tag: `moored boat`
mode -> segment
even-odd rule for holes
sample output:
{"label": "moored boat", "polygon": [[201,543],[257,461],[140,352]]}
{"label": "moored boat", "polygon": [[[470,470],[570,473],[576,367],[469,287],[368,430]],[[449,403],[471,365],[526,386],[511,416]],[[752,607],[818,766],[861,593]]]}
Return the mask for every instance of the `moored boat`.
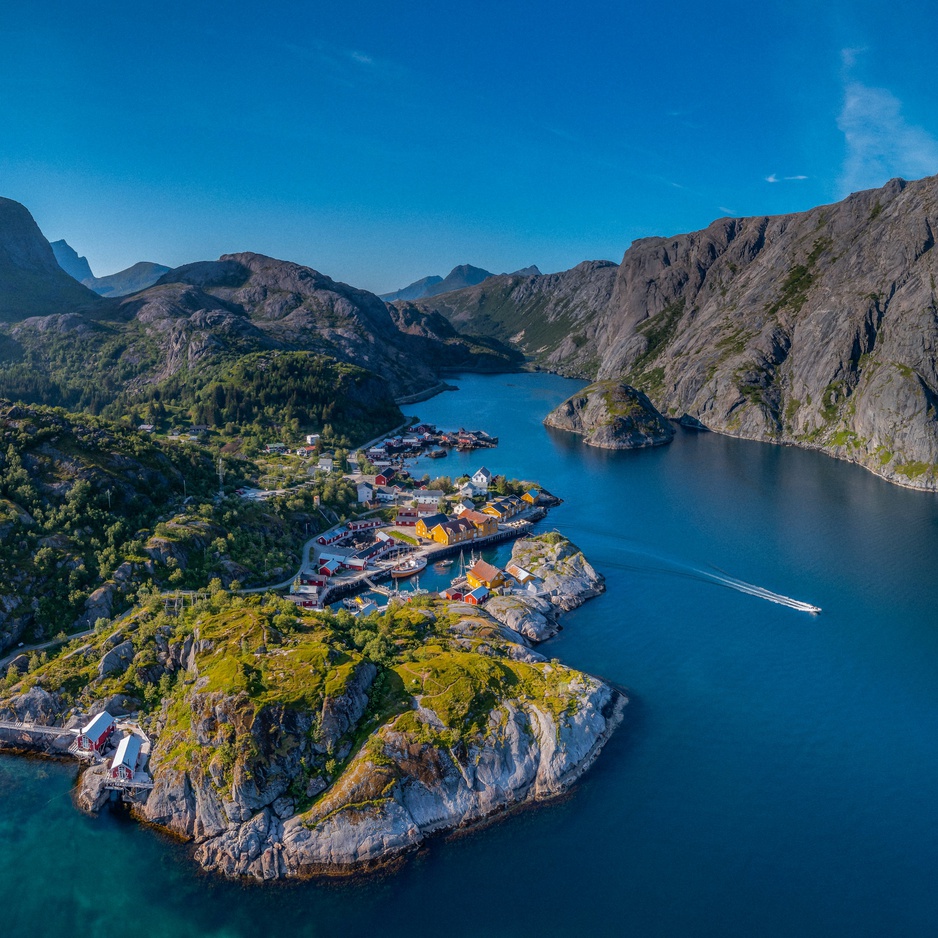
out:
{"label": "moored boat", "polygon": [[427,561],[425,557],[413,557],[413,556],[391,569],[391,576],[396,579],[406,578],[421,572],[427,567]]}

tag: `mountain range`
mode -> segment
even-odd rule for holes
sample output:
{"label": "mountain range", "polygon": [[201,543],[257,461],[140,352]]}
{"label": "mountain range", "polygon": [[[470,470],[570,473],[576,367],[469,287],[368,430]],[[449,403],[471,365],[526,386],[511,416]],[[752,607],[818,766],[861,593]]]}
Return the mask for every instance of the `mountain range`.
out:
{"label": "mountain range", "polygon": [[116,273],[102,277],[94,277],[86,257],[80,255],[64,240],[58,240],[50,245],[60,267],[72,277],[99,295],[118,297],[137,292],[156,283],[171,268],[152,262],[138,262],[130,267]]}
{"label": "mountain range", "polygon": [[586,261],[569,270],[544,276],[535,268],[498,276],[466,265],[424,287],[434,295],[388,302],[303,266],[245,252],[166,271],[155,284],[124,298],[101,298],[65,274],[24,206],[0,199],[0,336],[0,395],[97,410],[181,394],[195,406],[212,383],[243,356],[303,353],[366,370],[394,397],[426,392],[450,369],[511,370],[523,363],[582,378],[625,382],[644,393],[666,417],[688,416],[707,428],[734,436],[809,447],[853,462],[899,484],[938,490],[938,254],[933,250],[938,219],[938,176],[912,182],[897,179],[837,203],[787,215],[719,219],[700,232],[636,240],[618,264],[608,260]]}
{"label": "mountain range", "polygon": [[[309,267],[250,253],[228,255],[166,271],[155,284],[125,297],[102,297],[74,281],[56,262],[53,252],[26,208],[6,199],[0,206],[0,311],[6,324],[0,326],[0,397],[118,416],[144,404],[148,412],[187,408],[196,423],[249,422],[271,425],[290,419],[319,426],[325,413],[348,417],[337,432],[374,432],[369,408],[389,421],[400,418],[392,400],[434,388],[445,370],[502,370],[516,368],[524,357],[495,340],[463,337],[440,315],[394,309],[369,292],[336,282]],[[279,386],[265,389],[255,375],[264,369]],[[243,387],[251,388],[252,400],[245,400]]]}
{"label": "mountain range", "polygon": [[[495,275],[488,271],[471,265],[460,265],[453,268],[445,278],[437,275],[433,275],[422,278],[395,292],[380,295],[381,299],[389,302],[415,300],[438,295],[478,284]],[[531,276],[540,274],[538,268],[532,265],[507,276]]]}
{"label": "mountain range", "polygon": [[635,241],[619,263],[591,260],[564,272],[545,276],[500,275],[461,290],[414,302],[418,311],[443,315],[457,328],[509,342],[542,368],[590,379],[622,379],[645,393],[662,413],[675,417],[688,414],[709,428],[735,436],[815,448],[859,464],[892,481],[915,487],[938,489],[938,290],[938,254],[934,250],[938,218],[938,176],[912,182],[894,179],[881,188],[855,193],[841,202],[790,215],[719,219],[700,232]]}

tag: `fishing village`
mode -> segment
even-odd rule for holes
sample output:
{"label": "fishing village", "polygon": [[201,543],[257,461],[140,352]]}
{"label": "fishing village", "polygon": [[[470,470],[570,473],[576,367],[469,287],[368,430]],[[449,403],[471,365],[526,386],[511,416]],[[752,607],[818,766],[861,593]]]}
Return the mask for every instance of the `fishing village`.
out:
{"label": "fishing village", "polygon": [[[266,448],[272,458],[319,458],[311,472],[340,474],[356,488],[359,511],[336,521],[305,544],[301,569],[289,581],[260,589],[277,593],[303,611],[343,611],[357,618],[385,612],[389,607],[431,595],[476,607],[487,606],[490,614],[530,641],[540,641],[557,631],[557,615],[594,591],[593,581],[559,584],[551,571],[534,572],[514,556],[501,567],[491,562],[494,547],[526,537],[560,500],[534,482],[505,479],[484,465],[452,482],[444,476],[445,487],[431,487],[427,476],[415,479],[410,472],[413,460],[444,458],[452,448],[462,452],[496,448],[498,440],[481,430],[444,433],[426,424],[411,427],[407,433],[371,443],[350,460],[348,473],[320,448],[317,434],[296,450],[274,443]],[[85,713],[75,707],[63,725],[47,725],[33,716],[0,721],[0,745],[78,760],[84,767],[76,799],[85,810],[97,811],[107,800],[144,803],[154,783],[147,770],[151,741],[134,713],[126,710],[120,698]],[[98,669],[101,676],[124,669],[134,648],[116,620]],[[174,614],[207,595],[197,591],[174,591],[163,595],[166,612]],[[277,493],[245,490],[238,493],[244,498],[267,498]],[[433,590],[420,585],[421,575],[432,580]],[[8,665],[17,668],[22,654]]]}

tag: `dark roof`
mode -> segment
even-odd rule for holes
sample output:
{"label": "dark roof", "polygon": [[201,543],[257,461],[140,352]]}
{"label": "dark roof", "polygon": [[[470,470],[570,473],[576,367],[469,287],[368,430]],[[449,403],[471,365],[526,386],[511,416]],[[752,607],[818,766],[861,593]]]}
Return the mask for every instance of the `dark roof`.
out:
{"label": "dark roof", "polygon": [[425,517],[423,520],[426,525],[428,531],[439,524],[444,524],[450,520],[447,515],[438,512],[438,513]]}

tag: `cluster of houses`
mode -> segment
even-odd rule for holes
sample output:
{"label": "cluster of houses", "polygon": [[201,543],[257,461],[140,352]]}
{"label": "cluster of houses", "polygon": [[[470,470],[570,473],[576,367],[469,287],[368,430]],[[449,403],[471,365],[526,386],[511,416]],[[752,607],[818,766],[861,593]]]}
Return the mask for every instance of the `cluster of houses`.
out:
{"label": "cluster of houses", "polygon": [[[108,774],[111,779],[130,782],[134,780],[142,748],[141,736],[131,732],[121,738],[109,765]],[[92,718],[81,730],[77,739],[77,748],[79,752],[88,754],[101,753],[111,738],[116,728],[114,718],[106,711],[102,711]]]}
{"label": "cluster of houses", "polygon": [[457,600],[473,605],[482,605],[493,593],[515,584],[520,587],[536,591],[538,579],[535,575],[512,562],[503,570],[479,558],[465,573],[464,581],[457,582],[440,594],[444,599]]}
{"label": "cluster of houses", "polygon": [[454,433],[444,432],[429,424],[420,424],[411,428],[407,435],[390,438],[366,451],[367,458],[379,468],[395,460],[418,457],[430,449],[431,456],[446,456],[445,448],[455,448],[459,450],[470,450],[497,445],[498,440],[481,430],[469,430],[461,429]]}

